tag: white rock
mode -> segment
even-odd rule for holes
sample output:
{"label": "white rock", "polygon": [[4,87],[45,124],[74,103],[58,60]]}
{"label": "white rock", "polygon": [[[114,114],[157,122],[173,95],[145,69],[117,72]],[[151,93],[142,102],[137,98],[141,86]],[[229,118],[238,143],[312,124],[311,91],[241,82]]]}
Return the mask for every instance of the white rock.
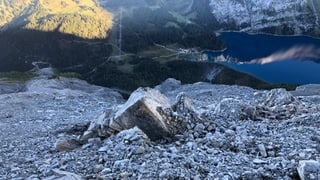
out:
{"label": "white rock", "polygon": [[259,144],[258,147],[260,154],[262,157],[267,157],[267,154],[264,144]]}
{"label": "white rock", "polygon": [[258,164],[266,164],[268,162],[260,159],[255,159],[254,158],[253,163]]}

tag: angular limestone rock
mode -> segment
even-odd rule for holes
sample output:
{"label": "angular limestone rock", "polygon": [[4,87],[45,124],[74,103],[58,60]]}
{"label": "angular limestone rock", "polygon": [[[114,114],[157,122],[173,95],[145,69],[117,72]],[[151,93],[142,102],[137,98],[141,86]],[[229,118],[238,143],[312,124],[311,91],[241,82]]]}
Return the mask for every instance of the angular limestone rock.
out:
{"label": "angular limestone rock", "polygon": [[79,147],[80,147],[81,144],[76,140],[74,139],[64,139],[62,140],[58,140],[55,144],[55,148],[56,150],[61,152],[62,151],[70,151]]}
{"label": "angular limestone rock", "polygon": [[92,122],[87,132],[83,135],[82,140],[87,140],[87,139],[97,135],[103,137],[107,137],[116,132],[119,132],[123,130],[132,128],[136,126],[140,129],[152,140],[156,140],[169,137],[173,137],[177,132],[179,130],[183,123],[176,123],[180,118],[173,118],[169,117],[173,111],[170,104],[169,100],[163,95],[159,91],[149,88],[140,88],[133,92],[127,102],[121,106],[116,109],[107,111],[107,112],[99,117],[96,121]]}
{"label": "angular limestone rock", "polygon": [[160,108],[164,109],[171,108],[169,101],[166,97],[157,91],[149,88],[140,88],[131,95],[129,99],[116,113],[114,117],[110,122],[110,128],[120,131],[124,129],[128,129],[132,128],[136,126],[140,128],[144,133],[146,133],[151,140],[155,140],[170,136],[171,132],[169,132],[168,126],[170,126],[156,108]]}
{"label": "angular limestone rock", "polygon": [[184,93],[179,93],[176,98],[176,102],[173,106],[173,109],[177,112],[182,113],[186,111],[193,111],[193,109],[192,100]]}
{"label": "angular limestone rock", "polygon": [[89,139],[95,137],[107,137],[115,133],[116,130],[112,129],[109,127],[110,119],[113,117],[116,110],[115,106],[113,109],[108,109],[96,119],[91,122],[89,127],[87,131],[85,131],[83,135],[79,138],[82,143],[86,143],[88,140]]}

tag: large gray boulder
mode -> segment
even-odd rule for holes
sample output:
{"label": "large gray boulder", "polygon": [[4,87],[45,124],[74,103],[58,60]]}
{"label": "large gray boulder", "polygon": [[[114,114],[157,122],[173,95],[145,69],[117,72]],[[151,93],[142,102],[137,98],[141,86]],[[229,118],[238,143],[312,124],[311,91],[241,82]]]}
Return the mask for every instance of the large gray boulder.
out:
{"label": "large gray boulder", "polygon": [[176,118],[172,116],[174,114],[169,101],[168,98],[163,95],[158,91],[150,88],[140,88],[133,92],[127,102],[121,106],[113,108],[108,110],[102,115],[94,121],[91,124],[89,128],[82,137],[84,141],[94,136],[107,137],[115,133],[123,130],[130,129],[136,126],[140,129],[152,140],[156,140],[173,137],[177,133],[182,129],[183,124],[181,118]]}
{"label": "large gray boulder", "polygon": [[114,117],[110,122],[110,128],[120,131],[124,129],[128,129],[132,128],[136,126],[146,133],[150,139],[159,139],[163,137],[170,136],[171,133],[169,131],[168,126],[170,126],[170,122],[169,122],[159,113],[158,108],[166,109],[170,109],[171,107],[168,99],[157,91],[152,89],[147,88],[145,89],[140,88],[131,95],[129,99],[116,113]]}

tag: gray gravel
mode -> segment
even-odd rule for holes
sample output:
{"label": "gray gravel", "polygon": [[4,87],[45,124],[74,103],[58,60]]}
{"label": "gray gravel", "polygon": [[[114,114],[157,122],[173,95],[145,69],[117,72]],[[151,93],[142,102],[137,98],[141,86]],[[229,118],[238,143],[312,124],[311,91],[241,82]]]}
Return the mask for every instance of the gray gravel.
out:
{"label": "gray gravel", "polygon": [[[62,78],[53,80],[36,79],[28,83],[25,92],[6,94],[0,95],[0,179],[159,179],[301,179],[320,179],[320,106],[317,100],[319,96],[314,94],[301,96],[293,96],[285,90],[259,91],[246,87],[219,85],[213,85],[205,83],[182,85],[176,80],[170,79],[155,88],[169,98],[172,106],[175,102],[177,96],[183,92],[192,102],[194,112],[199,116],[195,119],[187,113],[184,120],[187,124],[187,128],[184,133],[176,135],[176,140],[169,142],[152,142],[145,133],[137,127],[122,131],[105,139],[97,137],[89,139],[88,143],[79,145],[79,147],[70,151],[56,151],[57,142],[69,139],[77,139],[87,128],[89,122],[94,121],[107,109],[114,109],[125,102],[119,94],[106,88],[89,85],[82,81]],[[270,116],[273,114],[284,114],[284,116]],[[249,106],[253,111],[246,111]]]}
{"label": "gray gravel", "polygon": [[[109,89],[90,85],[80,80],[63,78],[50,80],[40,78],[27,83],[27,89],[25,92],[5,94],[0,95],[0,159],[0,179],[24,179],[28,177],[47,177],[55,166],[59,166],[65,163],[63,159],[57,160],[52,157],[60,157],[69,158],[68,154],[60,154],[55,151],[54,145],[57,140],[66,137],[80,135],[90,121],[103,112],[105,108],[123,102],[121,95]],[[77,90],[69,88],[75,84],[80,85]],[[87,91],[90,86],[92,91]]]}

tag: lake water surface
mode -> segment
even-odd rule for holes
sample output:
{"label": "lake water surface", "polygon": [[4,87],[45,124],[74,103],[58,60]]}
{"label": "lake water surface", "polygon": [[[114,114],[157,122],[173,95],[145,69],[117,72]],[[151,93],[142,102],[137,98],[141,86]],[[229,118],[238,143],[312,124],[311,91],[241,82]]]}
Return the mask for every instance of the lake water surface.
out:
{"label": "lake water surface", "polygon": [[213,61],[217,61],[229,67],[252,75],[269,82],[280,83],[286,83],[303,84],[316,83],[320,84],[320,39],[313,38],[305,36],[277,36],[261,34],[252,35],[238,32],[223,32],[219,37],[226,43],[228,48],[222,52],[208,52],[209,59]]}

